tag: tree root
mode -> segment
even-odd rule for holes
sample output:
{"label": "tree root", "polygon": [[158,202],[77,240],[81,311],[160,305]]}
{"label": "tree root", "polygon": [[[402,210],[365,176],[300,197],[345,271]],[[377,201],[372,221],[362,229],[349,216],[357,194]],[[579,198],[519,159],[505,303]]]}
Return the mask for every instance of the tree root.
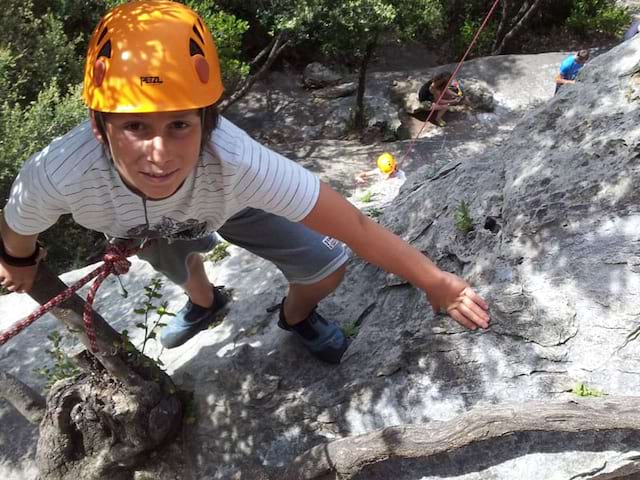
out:
{"label": "tree root", "polygon": [[631,431],[640,432],[640,397],[577,398],[572,400],[555,402],[532,402],[518,405],[475,409],[450,421],[418,425],[390,427],[366,434],[340,439],[312,448],[296,458],[281,477],[287,480],[340,479],[351,479],[362,473],[366,468],[385,461],[419,459],[425,463],[439,455],[452,453],[481,442],[496,442],[511,435],[522,433],[551,432],[585,434],[589,433],[598,434],[620,431]]}
{"label": "tree root", "polygon": [[182,405],[174,392],[164,392],[159,381],[148,381],[144,400],[132,393],[105,371],[98,370],[90,374],[86,373],[56,383],[48,396],[46,413],[41,423],[36,458],[37,463],[42,479],[68,480],[81,478],[98,479],[130,479],[132,469],[144,459],[144,454],[154,450],[164,443],[173,439],[182,423]]}

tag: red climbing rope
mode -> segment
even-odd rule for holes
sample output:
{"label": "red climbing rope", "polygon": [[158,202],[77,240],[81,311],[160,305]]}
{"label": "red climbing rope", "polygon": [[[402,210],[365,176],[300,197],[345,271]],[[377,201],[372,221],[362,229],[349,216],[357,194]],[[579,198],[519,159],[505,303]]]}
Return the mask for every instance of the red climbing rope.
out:
{"label": "red climbing rope", "polygon": [[85,331],[90,343],[91,352],[98,352],[97,341],[93,323],[93,311],[92,307],[96,292],[106,277],[110,274],[120,275],[128,272],[131,263],[126,258],[138,252],[139,248],[130,249],[115,245],[110,245],[107,249],[103,258],[104,263],[71,286],[43,305],[27,317],[0,334],[0,347],[21,332],[43,315],[70,298],[75,292],[94,278],[96,278],[87,295],[83,316]]}
{"label": "red climbing rope", "polygon": [[498,5],[500,0],[495,0],[492,6],[461,59],[458,63],[454,71],[448,80],[447,85],[442,91],[436,101],[433,103],[428,115],[421,128],[409,145],[399,163],[401,163],[410,153],[415,143],[434,113],[434,106],[441,101],[444,95],[452,81],[456,76],[470,52],[475,45],[479,36],[491,18]]}

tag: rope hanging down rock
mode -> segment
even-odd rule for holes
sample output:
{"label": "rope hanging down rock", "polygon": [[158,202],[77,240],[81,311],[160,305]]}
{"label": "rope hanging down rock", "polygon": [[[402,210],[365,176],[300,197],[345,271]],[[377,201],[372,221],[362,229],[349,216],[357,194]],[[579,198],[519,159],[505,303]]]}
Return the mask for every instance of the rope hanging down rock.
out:
{"label": "rope hanging down rock", "polygon": [[27,317],[0,334],[0,347],[21,332],[50,310],[69,299],[79,289],[93,279],[96,279],[88,292],[83,315],[83,320],[87,337],[90,343],[90,348],[93,353],[98,353],[97,340],[93,324],[93,302],[97,291],[101,284],[110,274],[121,275],[128,272],[131,264],[127,258],[138,252],[140,248],[129,249],[125,247],[111,244],[107,249],[103,258],[104,263],[48,302],[40,307]]}

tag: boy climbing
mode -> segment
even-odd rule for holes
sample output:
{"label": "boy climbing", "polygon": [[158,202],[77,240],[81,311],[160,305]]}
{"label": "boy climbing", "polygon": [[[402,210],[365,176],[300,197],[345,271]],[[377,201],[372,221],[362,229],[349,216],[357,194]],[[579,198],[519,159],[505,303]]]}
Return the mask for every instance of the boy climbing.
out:
{"label": "boy climbing", "polygon": [[162,331],[161,343],[169,349],[183,344],[208,325],[228,301],[223,291],[211,284],[205,273],[201,253],[209,251],[215,243],[213,232],[218,232],[223,238],[273,262],[289,280],[289,290],[280,307],[278,326],[293,333],[319,360],[338,364],[348,344],[337,324],[319,315],[315,306],[341,283],[348,258],[343,241],[360,257],[402,277],[424,291],[434,311],[444,310],[455,320],[469,329],[489,327],[488,305],[463,279],[441,270],[419,251],[371,220],[307,170],[251,139],[245,132],[217,113],[216,104],[224,92],[214,40],[200,17],[189,8],[177,2],[163,0],[129,1],[104,15],[90,41],[85,65],[83,98],[89,109],[89,118],[24,163],[0,219],[0,283],[10,291],[25,292],[32,287],[40,257],[37,236],[68,212],[83,227],[102,232],[112,239],[144,246],[138,255],[183,288],[190,299]]}
{"label": "boy climbing", "polygon": [[573,54],[566,57],[561,63],[559,72],[555,79],[556,86],[554,96],[562,86],[566,84],[571,84],[575,83],[576,76],[581,69],[588,60],[589,58],[589,50],[580,50],[577,54]]}

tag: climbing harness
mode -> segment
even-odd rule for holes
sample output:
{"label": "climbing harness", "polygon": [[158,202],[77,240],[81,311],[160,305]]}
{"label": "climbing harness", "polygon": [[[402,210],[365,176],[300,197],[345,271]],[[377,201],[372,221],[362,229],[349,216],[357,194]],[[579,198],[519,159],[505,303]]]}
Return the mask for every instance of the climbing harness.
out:
{"label": "climbing harness", "polygon": [[107,249],[103,258],[104,263],[71,286],[40,307],[27,317],[0,334],[0,347],[21,332],[46,313],[67,300],[78,290],[90,281],[95,278],[95,282],[90,287],[85,304],[83,315],[83,321],[86,335],[90,343],[90,348],[93,353],[98,353],[97,340],[93,324],[93,303],[97,290],[109,274],[121,275],[127,273],[131,264],[127,258],[138,252],[144,245],[133,248],[127,248],[121,245],[111,244]]}
{"label": "climbing harness", "polygon": [[[500,0],[495,0],[484,20],[480,26],[470,44],[448,80],[447,84],[447,88],[444,88],[430,110],[426,119],[415,137],[413,138],[405,152],[397,162],[401,165],[411,152],[417,140],[427,124],[431,119],[435,110],[434,109],[435,104],[439,103],[442,99],[449,86],[453,85],[453,81],[460,70],[471,50],[475,45],[479,36],[488,23],[498,5]],[[456,82],[460,93],[463,93],[459,83]]]}

